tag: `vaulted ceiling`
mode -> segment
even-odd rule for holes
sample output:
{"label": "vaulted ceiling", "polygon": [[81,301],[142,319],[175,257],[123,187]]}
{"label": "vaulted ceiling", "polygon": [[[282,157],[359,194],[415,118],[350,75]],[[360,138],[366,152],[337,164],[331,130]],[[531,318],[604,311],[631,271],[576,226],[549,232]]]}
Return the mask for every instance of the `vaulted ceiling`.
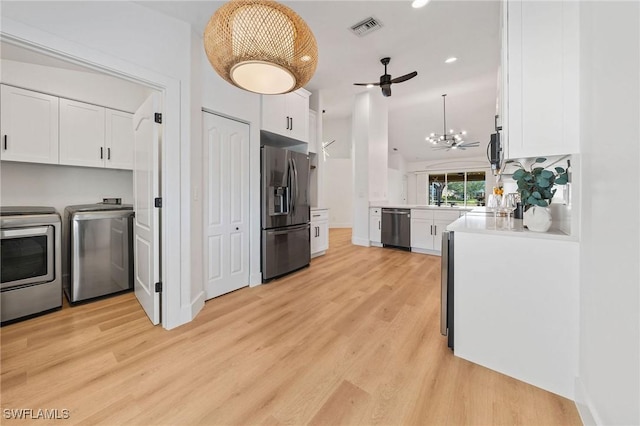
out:
{"label": "vaulted ceiling", "polygon": [[[356,82],[376,82],[384,70],[379,61],[382,57],[392,57],[388,70],[392,76],[399,76],[417,70],[418,76],[406,82],[393,85],[389,105],[389,148],[396,148],[408,161],[484,157],[487,143],[494,128],[500,48],[500,1],[479,1],[433,0],[421,9],[412,9],[410,1],[396,0],[392,1],[292,1],[284,2],[298,13],[310,26],[316,37],[319,49],[319,64],[315,75],[306,88],[321,91],[326,120],[350,116],[354,95],[365,90],[373,90],[381,97],[380,89],[352,86]],[[190,23],[196,32],[202,32],[211,15],[224,2],[194,1],[144,1],[139,3]],[[480,147],[463,151],[434,151],[424,140],[430,132],[443,132],[442,96],[447,93],[447,127],[468,132],[467,141],[480,141]],[[363,37],[357,37],[348,28],[368,17],[374,17],[383,24],[381,28]],[[447,65],[445,59],[454,56],[459,60]]]}

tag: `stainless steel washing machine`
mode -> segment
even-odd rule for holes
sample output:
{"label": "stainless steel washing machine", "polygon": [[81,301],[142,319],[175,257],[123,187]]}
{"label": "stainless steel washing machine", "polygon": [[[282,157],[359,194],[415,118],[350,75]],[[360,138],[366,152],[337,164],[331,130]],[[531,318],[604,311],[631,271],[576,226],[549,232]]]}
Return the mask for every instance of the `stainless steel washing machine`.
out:
{"label": "stainless steel washing machine", "polygon": [[67,206],[64,213],[65,231],[63,253],[63,280],[65,293],[70,303],[75,303],[132,290],[133,286],[133,209],[132,205],[90,204],[86,205]]}

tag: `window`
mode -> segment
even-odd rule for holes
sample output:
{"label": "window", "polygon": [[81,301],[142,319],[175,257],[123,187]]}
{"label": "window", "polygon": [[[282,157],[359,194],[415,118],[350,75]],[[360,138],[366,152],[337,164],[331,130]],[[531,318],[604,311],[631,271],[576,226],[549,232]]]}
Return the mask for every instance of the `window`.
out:
{"label": "window", "polygon": [[447,205],[464,206],[483,206],[485,203],[485,192],[486,176],[484,171],[473,171],[471,172],[451,172],[428,175],[428,192],[427,197],[429,205],[439,205],[443,204]]}

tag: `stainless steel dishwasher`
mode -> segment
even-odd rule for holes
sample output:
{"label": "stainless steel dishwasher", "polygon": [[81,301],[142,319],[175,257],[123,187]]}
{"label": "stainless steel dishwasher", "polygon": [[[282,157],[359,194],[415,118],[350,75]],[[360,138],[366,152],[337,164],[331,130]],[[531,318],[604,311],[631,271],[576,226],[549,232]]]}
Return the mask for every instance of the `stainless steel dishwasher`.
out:
{"label": "stainless steel dishwasher", "polygon": [[133,209],[131,205],[90,204],[86,205],[69,206],[65,210],[65,220],[63,232],[63,256],[63,285],[65,293],[70,303],[76,303],[103,296],[119,293],[133,289]]}
{"label": "stainless steel dishwasher", "polygon": [[384,246],[389,246],[400,247],[410,249],[411,245],[411,233],[410,228],[411,224],[410,217],[410,209],[390,208],[383,208],[382,211],[381,241]]}

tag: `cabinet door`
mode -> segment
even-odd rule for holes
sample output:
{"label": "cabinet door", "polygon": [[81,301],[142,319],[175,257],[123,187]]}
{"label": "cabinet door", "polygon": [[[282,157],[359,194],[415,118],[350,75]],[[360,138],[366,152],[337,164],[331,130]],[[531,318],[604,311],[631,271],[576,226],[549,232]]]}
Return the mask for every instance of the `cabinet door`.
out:
{"label": "cabinet door", "polygon": [[429,220],[412,218],[411,221],[411,247],[414,248],[429,250],[433,249],[433,221]]}
{"label": "cabinet door", "polygon": [[319,235],[319,222],[315,221],[311,221],[310,234],[311,232],[310,239],[310,252],[312,255],[320,251],[321,251],[320,246],[321,241]]}
{"label": "cabinet door", "polygon": [[1,90],[0,127],[1,141],[0,158],[4,160],[56,164],[58,163],[58,119],[59,101],[57,97],[47,95],[13,87],[2,85]]}
{"label": "cabinet door", "polygon": [[106,155],[105,144],[105,108],[93,105],[60,98],[60,164],[95,167],[104,167]]}
{"label": "cabinet door", "polygon": [[289,119],[286,112],[286,95],[262,95],[262,129],[278,134],[289,136]]}
{"label": "cabinet door", "polygon": [[290,118],[290,130],[289,135],[291,138],[305,142],[309,142],[309,98],[304,93],[292,92],[287,94],[286,102],[287,114]]}
{"label": "cabinet door", "polygon": [[329,249],[329,228],[328,221],[324,220],[317,223],[318,230],[317,245],[317,250],[323,252]]}
{"label": "cabinet door", "polygon": [[504,3],[507,8],[506,44],[508,49],[506,78],[508,83],[506,88],[508,110],[504,129],[507,136],[508,147],[507,158],[518,158],[577,153],[579,149],[578,135],[579,127],[579,56],[579,5],[572,1],[536,2],[515,0]]}
{"label": "cabinet door", "polygon": [[378,215],[372,212],[370,215],[369,228],[369,238],[371,242],[381,243],[381,216],[379,213],[380,209],[375,209],[378,211]]}
{"label": "cabinet door", "polygon": [[129,170],[133,169],[134,144],[133,115],[128,113],[109,109],[106,109],[106,150],[105,167],[117,169],[125,169]]}
{"label": "cabinet door", "polygon": [[447,226],[451,223],[451,221],[445,220],[434,220],[433,225],[433,250],[441,251],[442,247],[442,235],[443,231],[445,231]]}

